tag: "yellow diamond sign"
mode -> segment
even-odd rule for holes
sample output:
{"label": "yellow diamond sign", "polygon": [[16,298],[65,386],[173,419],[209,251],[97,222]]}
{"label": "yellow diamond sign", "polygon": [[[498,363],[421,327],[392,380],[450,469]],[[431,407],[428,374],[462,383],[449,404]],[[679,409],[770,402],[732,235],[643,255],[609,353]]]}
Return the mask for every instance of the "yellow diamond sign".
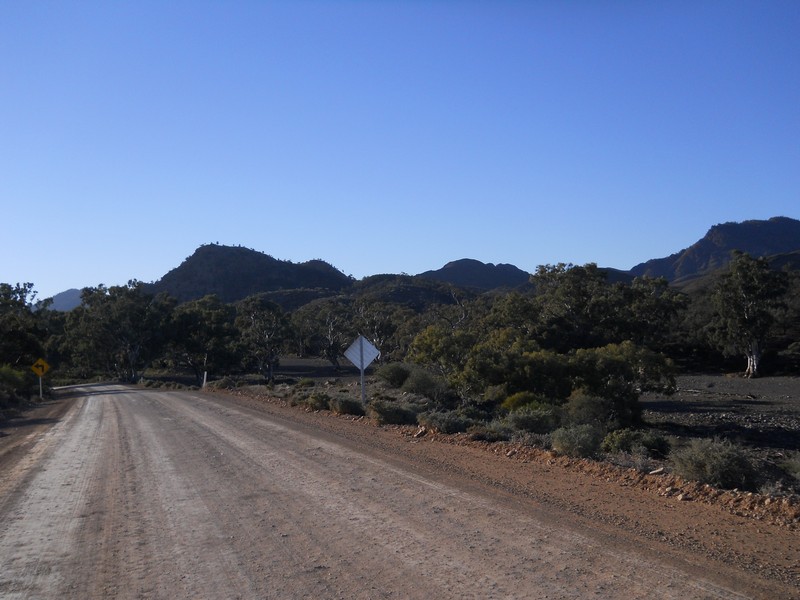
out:
{"label": "yellow diamond sign", "polygon": [[40,358],[31,366],[31,368],[35,374],[36,374],[40,377],[44,376],[44,374],[50,370],[50,366],[44,359]]}

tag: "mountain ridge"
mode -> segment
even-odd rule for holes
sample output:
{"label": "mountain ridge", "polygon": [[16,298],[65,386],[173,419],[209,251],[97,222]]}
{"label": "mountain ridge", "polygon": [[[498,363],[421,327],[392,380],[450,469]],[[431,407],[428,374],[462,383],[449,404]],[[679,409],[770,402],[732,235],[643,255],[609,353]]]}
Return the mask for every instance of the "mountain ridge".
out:
{"label": "mountain ridge", "polygon": [[739,250],[757,258],[789,253],[800,249],[800,221],[786,217],[773,217],[767,220],[750,220],[739,223],[728,222],[712,226],[705,235],[693,245],[667,257],[649,260],[630,269],[630,273],[635,276],[665,277],[669,282],[692,277],[718,269],[727,265],[734,250]]}
{"label": "mountain ridge", "polygon": [[207,244],[200,247],[177,267],[168,272],[160,280],[147,285],[153,293],[167,293],[182,302],[199,298],[209,294],[215,294],[224,302],[235,302],[253,294],[291,289],[326,289],[337,291],[349,286],[353,280],[324,261],[317,259],[301,263],[279,260],[262,252],[237,246],[227,246],[215,244]]}
{"label": "mountain ridge", "polygon": [[515,288],[528,282],[530,274],[513,265],[501,263],[496,265],[492,263],[484,263],[475,259],[465,258],[449,262],[440,269],[426,271],[416,276],[420,277],[450,283],[461,287],[486,291],[499,288]]}
{"label": "mountain ridge", "polygon": [[[146,285],[151,293],[166,292],[182,302],[215,293],[223,302],[235,302],[255,293],[267,293],[290,311],[307,301],[350,291],[361,293],[368,292],[381,299],[377,290],[382,288],[389,299],[402,298],[416,306],[425,299],[443,298],[443,291],[424,283],[428,281],[454,286],[475,293],[507,289],[524,289],[530,278],[529,273],[511,264],[495,264],[467,258],[451,261],[439,269],[426,271],[417,275],[372,275],[356,281],[320,258],[300,263],[276,259],[262,252],[238,246],[205,244],[157,281]],[[704,236],[691,246],[666,257],[648,260],[627,271],[604,267],[610,281],[623,281],[642,276],[663,277],[678,289],[696,289],[698,282],[727,265],[734,249],[759,257],[769,257],[775,268],[800,269],[800,221],[786,217],[774,217],[767,220],[750,220],[739,223],[729,222],[712,226]],[[68,310],[81,302],[78,289],[56,295],[58,310]]]}

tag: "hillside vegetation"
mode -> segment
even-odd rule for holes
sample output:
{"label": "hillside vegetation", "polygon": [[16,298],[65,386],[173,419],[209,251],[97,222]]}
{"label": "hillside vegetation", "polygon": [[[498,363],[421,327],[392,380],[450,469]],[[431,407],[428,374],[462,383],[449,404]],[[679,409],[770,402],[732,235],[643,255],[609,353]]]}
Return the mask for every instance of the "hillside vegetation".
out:
{"label": "hillside vegetation", "polygon": [[[85,288],[81,293],[81,305],[67,313],[49,310],[47,304],[35,304],[32,285],[0,284],[0,366],[0,409],[9,415],[32,395],[37,383],[29,366],[43,356],[53,368],[47,382],[114,377],[128,383],[202,385],[207,379],[225,387],[245,382],[275,386],[281,362],[293,357],[315,357],[327,361],[335,372],[342,368],[343,352],[359,333],[381,350],[377,372],[386,385],[384,395],[372,397],[367,406],[353,406],[350,400],[315,388],[303,400],[313,407],[363,412],[379,422],[411,423],[442,432],[468,432],[479,440],[520,439],[573,456],[594,456],[605,447],[662,459],[672,452],[670,441],[643,418],[641,398],[646,393],[671,394],[679,372],[738,372],[749,378],[800,371],[800,278],[798,270],[773,268],[793,265],[790,252],[783,261],[732,251],[723,267],[705,275],[706,285],[683,291],[662,277],[625,277],[594,265],[541,265],[519,287],[460,287],[439,278],[386,274],[354,281],[321,260],[294,265],[248,249],[211,245],[202,247],[156,285],[131,281],[127,286]],[[507,265],[482,266],[464,260],[442,271],[462,274],[471,265],[484,274],[519,274]],[[793,475],[786,468],[775,475],[786,485],[793,485]],[[788,227],[791,220],[777,219],[763,226]],[[726,245],[735,227],[721,226]],[[291,382],[303,394],[302,378]],[[737,449],[748,441],[736,439]]]}

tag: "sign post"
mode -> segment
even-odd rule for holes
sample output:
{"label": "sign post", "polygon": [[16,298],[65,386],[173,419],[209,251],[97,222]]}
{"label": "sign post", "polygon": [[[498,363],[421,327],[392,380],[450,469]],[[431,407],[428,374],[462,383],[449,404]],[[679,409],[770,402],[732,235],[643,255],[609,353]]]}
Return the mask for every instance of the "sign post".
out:
{"label": "sign post", "polygon": [[41,401],[43,398],[43,388],[42,379],[44,375],[49,371],[50,367],[48,363],[42,358],[39,358],[31,367],[32,371],[39,377],[39,396]]}
{"label": "sign post", "polygon": [[359,336],[344,353],[345,357],[353,364],[360,369],[361,383],[361,396],[362,404],[366,405],[365,376],[365,370],[372,361],[380,355],[380,351],[360,334]]}

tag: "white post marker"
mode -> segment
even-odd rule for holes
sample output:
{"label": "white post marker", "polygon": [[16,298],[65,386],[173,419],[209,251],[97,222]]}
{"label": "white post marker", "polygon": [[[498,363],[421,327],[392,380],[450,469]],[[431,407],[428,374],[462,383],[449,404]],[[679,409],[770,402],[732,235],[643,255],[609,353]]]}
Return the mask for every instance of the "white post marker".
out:
{"label": "white post marker", "polygon": [[364,374],[366,367],[380,355],[380,351],[371,343],[361,335],[359,336],[344,353],[345,357],[353,364],[360,369],[361,383],[361,396],[362,404],[366,405],[365,379]]}

